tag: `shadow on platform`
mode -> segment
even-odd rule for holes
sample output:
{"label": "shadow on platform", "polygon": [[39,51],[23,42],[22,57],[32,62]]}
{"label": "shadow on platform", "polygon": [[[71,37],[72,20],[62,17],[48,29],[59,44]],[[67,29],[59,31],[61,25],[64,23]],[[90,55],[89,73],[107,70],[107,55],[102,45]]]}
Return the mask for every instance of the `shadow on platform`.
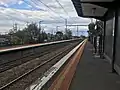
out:
{"label": "shadow on platform", "polygon": [[73,79],[71,83],[70,89],[68,90],[120,90],[120,76],[114,73],[111,73],[111,66],[109,62],[105,59],[101,59],[97,57],[94,57],[93,53],[92,55],[92,49],[93,49],[92,45],[88,42],[87,43],[84,50],[83,54],[79,63],[77,67],[77,69]]}

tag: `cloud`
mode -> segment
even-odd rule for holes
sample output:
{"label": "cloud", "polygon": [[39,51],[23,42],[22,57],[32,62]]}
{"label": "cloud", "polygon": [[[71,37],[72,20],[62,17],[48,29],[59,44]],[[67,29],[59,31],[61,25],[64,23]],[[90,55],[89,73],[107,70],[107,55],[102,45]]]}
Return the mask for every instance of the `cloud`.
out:
{"label": "cloud", "polygon": [[[49,7],[47,7],[38,0],[25,0],[25,3],[24,0],[0,0],[0,33],[2,31],[9,31],[10,28],[12,28],[13,23],[17,23],[22,30],[26,24],[26,22],[37,22],[37,23],[41,20],[43,20],[42,24],[43,26],[47,26],[44,30],[48,32],[51,32],[56,30],[56,26],[62,26],[58,29],[64,30],[65,28],[65,20],[62,18],[66,18],[69,25],[70,24],[88,24],[90,23],[90,19],[86,18],[78,17],[78,16],[72,3],[71,0],[59,0],[59,1],[63,7],[64,7],[65,11],[59,5],[56,1],[57,0],[40,0],[44,3],[48,6]],[[86,30],[88,29],[87,26],[83,27],[79,27],[79,30]],[[67,27],[70,28],[73,32],[76,31],[76,27]],[[2,3],[5,7],[1,7]],[[28,8],[24,8],[26,7],[26,4]],[[14,6],[14,7],[12,6],[13,4]],[[19,5],[19,9],[18,7]]]}
{"label": "cloud", "polygon": [[18,3],[19,5],[24,3],[24,1],[18,1]]}
{"label": "cloud", "polygon": [[15,4],[19,2],[19,1],[23,1],[21,0],[0,0],[0,3],[9,4]]}

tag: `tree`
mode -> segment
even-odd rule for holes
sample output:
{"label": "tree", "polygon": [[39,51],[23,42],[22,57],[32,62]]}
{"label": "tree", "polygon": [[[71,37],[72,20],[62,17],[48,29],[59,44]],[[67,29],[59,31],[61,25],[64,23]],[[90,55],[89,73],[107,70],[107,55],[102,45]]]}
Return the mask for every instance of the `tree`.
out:
{"label": "tree", "polygon": [[24,35],[25,37],[25,32],[24,31],[20,31],[20,30],[16,32],[15,35],[19,38],[20,42],[18,43],[23,44],[24,44],[24,37],[25,39]]}
{"label": "tree", "polygon": [[40,35],[40,33],[38,28],[36,24],[37,23],[31,23],[30,26],[29,24],[27,28],[26,28],[28,32],[29,40],[30,43],[36,43],[41,41],[39,41]]}
{"label": "tree", "polygon": [[50,41],[54,41],[55,39],[55,35],[51,34],[52,33],[48,33],[47,36],[47,40]]}
{"label": "tree", "polygon": [[97,51],[97,37],[98,33],[96,29],[95,28],[96,25],[94,23],[90,23],[88,26],[89,30],[89,35],[91,43],[93,44],[95,49],[95,54]]}
{"label": "tree", "polygon": [[42,31],[40,34],[41,38],[40,36],[40,41],[43,42],[46,40],[47,40],[48,37],[47,36],[46,32]]}
{"label": "tree", "polygon": [[32,23],[28,25],[29,26],[23,29],[24,30],[19,30],[15,32],[11,29],[9,32],[9,34],[11,37],[11,42],[14,44],[24,44],[35,43],[39,42],[39,38],[40,34],[39,30],[36,24],[37,23]]}
{"label": "tree", "polygon": [[98,34],[98,32],[95,28],[96,24],[92,23],[91,23],[88,25],[89,33],[91,36],[97,36]]}
{"label": "tree", "polygon": [[95,25],[96,25],[97,34],[100,35],[104,34],[103,33],[104,23],[101,21],[96,21]]}
{"label": "tree", "polygon": [[104,25],[102,21],[96,21],[94,25],[94,23],[90,23],[88,26],[89,29],[88,34],[89,32],[90,42],[91,40],[93,44],[95,49],[95,54],[97,51],[96,52],[97,49],[97,37],[99,37],[99,41],[98,39],[99,45],[99,51],[100,57],[102,53],[103,39],[103,29]]}
{"label": "tree", "polygon": [[88,32],[90,41],[91,41],[92,44],[93,42],[94,37],[93,39],[95,28],[95,24],[94,23],[90,23],[88,26],[89,31]]}
{"label": "tree", "polygon": [[97,33],[99,37],[99,51],[100,57],[103,57],[103,32],[104,28],[103,30],[104,26],[104,23],[101,21],[96,21],[96,27]]}
{"label": "tree", "polygon": [[56,40],[63,40],[63,33],[61,31],[57,31],[55,37],[56,35]]}
{"label": "tree", "polygon": [[66,29],[68,30],[65,30],[64,39],[71,39],[72,37],[72,33],[70,29]]}

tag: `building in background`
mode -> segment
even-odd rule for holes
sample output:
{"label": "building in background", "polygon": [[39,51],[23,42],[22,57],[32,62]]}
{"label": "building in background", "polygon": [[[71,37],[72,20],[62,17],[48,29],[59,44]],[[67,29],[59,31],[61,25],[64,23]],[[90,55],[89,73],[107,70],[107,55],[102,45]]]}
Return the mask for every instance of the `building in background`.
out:
{"label": "building in background", "polygon": [[6,46],[10,45],[10,37],[7,35],[0,35],[0,46]]}

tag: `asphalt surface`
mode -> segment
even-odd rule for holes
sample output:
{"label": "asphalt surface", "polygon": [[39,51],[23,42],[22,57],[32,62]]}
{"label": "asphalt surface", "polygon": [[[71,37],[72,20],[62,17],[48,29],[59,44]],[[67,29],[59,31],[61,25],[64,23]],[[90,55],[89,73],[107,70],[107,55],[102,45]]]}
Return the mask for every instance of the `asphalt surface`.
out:
{"label": "asphalt surface", "polygon": [[77,67],[76,72],[70,86],[69,90],[120,90],[120,76],[116,74],[111,72],[111,66],[109,62],[105,59],[101,59],[97,57],[94,57],[93,53],[92,55],[92,48],[93,48],[91,44],[88,42],[85,47],[83,54],[79,63]]}

